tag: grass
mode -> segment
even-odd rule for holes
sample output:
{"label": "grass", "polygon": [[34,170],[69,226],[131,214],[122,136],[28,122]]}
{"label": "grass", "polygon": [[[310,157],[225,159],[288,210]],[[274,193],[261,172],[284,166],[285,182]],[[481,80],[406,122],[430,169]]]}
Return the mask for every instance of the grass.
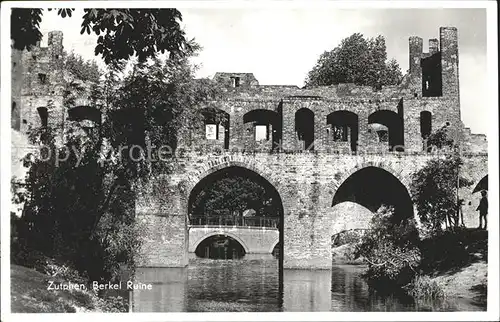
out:
{"label": "grass", "polygon": [[409,284],[404,288],[409,292],[407,293],[416,299],[441,299],[445,297],[445,293],[442,286],[435,280],[431,279],[429,276],[418,276]]}
{"label": "grass", "polygon": [[123,312],[123,309],[118,309],[89,290],[47,290],[50,280],[63,283],[67,281],[51,277],[29,268],[17,265],[11,265],[11,309],[13,313],[63,313],[86,312]]}
{"label": "grass", "polygon": [[462,228],[452,232],[446,232],[439,236],[423,241],[422,246],[423,261],[421,267],[423,272],[426,276],[415,280],[411,286],[414,297],[450,297],[468,299],[472,300],[475,304],[481,307],[486,307],[487,272],[488,268],[487,260],[488,248],[488,231],[466,228]]}

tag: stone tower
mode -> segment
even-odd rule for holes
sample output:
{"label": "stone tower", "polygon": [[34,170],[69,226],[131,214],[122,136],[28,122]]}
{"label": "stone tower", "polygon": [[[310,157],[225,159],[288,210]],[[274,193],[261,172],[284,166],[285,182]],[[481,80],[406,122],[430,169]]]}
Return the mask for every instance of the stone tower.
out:
{"label": "stone tower", "polygon": [[457,143],[462,141],[461,133],[463,132],[463,125],[461,121],[459,93],[459,74],[458,35],[457,28],[453,27],[441,27],[440,32],[439,39],[429,39],[429,52],[423,53],[423,42],[422,38],[414,36],[409,38],[409,73],[411,80],[413,93],[415,97],[430,98],[439,98],[443,101],[439,109],[435,109],[433,112],[437,119],[446,120],[443,124],[435,124],[434,130],[439,126],[446,125],[450,127],[450,133]]}
{"label": "stone tower", "polygon": [[26,133],[32,127],[37,127],[42,125],[58,127],[65,122],[65,110],[63,106],[64,73],[63,72],[63,35],[62,31],[53,31],[48,33],[48,47],[41,47],[39,42],[29,51],[22,51],[13,50],[12,95],[12,117],[11,124],[13,129]]}

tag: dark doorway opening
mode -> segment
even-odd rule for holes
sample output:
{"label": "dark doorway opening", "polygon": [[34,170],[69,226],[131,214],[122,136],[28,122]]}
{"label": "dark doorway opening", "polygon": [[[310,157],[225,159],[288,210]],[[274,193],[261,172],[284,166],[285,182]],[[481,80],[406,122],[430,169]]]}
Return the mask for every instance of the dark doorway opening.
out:
{"label": "dark doorway opening", "polygon": [[306,108],[300,108],[295,114],[295,126],[296,138],[299,146],[299,150],[314,150],[314,113],[310,110]]}

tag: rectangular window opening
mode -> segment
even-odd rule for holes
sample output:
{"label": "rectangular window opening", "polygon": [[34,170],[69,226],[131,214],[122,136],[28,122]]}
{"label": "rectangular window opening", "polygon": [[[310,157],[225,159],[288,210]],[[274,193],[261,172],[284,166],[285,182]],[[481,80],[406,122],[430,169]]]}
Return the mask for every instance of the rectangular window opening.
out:
{"label": "rectangular window opening", "polygon": [[346,126],[333,125],[333,140],[337,142],[347,142],[348,140],[348,127]]}
{"label": "rectangular window opening", "polygon": [[268,140],[268,129],[267,125],[255,125],[255,141],[264,141]]}
{"label": "rectangular window opening", "polygon": [[232,85],[232,87],[239,87],[240,85],[240,77],[231,77]]}
{"label": "rectangular window opening", "polygon": [[38,75],[39,80],[41,84],[45,84],[46,82],[46,74],[40,73]]}

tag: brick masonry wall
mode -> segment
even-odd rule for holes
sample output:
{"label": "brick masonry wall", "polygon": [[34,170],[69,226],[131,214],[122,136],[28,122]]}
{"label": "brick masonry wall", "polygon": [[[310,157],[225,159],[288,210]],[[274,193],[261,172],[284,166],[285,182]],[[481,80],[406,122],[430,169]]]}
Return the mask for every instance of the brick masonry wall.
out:
{"label": "brick masonry wall", "polygon": [[42,47],[36,46],[30,51],[22,51],[21,56],[22,72],[15,76],[17,82],[22,84],[20,90],[16,89],[16,96],[19,96],[20,112],[21,132],[27,131],[30,126],[40,126],[40,117],[36,108],[51,106],[48,117],[49,125],[62,124],[65,120],[65,109],[63,106],[63,92],[64,88],[63,79],[63,49],[62,45],[63,35],[61,31],[54,31],[48,33],[48,47]]}
{"label": "brick masonry wall", "polygon": [[[215,79],[227,87],[223,99],[210,103],[229,114],[229,150],[246,150],[246,154],[225,152],[212,153],[204,149],[201,154],[188,153],[178,158],[173,175],[156,176],[149,181],[136,183],[136,214],[144,224],[144,237],[142,266],[162,266],[181,267],[187,265],[189,237],[187,226],[187,202],[191,190],[204,177],[224,167],[239,166],[255,171],[274,186],[282,199],[284,211],[284,265],[288,268],[331,268],[331,235],[348,228],[365,228],[371,216],[364,212],[357,215],[346,215],[345,210],[330,206],[336,191],[347,178],[358,170],[369,166],[378,168],[394,175],[408,191],[411,173],[424,165],[433,156],[422,153],[422,137],[420,131],[420,112],[425,111],[432,113],[432,132],[448,122],[462,145],[462,152],[470,153],[462,172],[476,183],[471,187],[461,189],[460,194],[466,201],[465,212],[467,226],[477,226],[476,209],[479,196],[471,194],[476,184],[487,172],[487,142],[484,136],[471,134],[461,123],[458,80],[458,36],[456,28],[441,28],[439,42],[433,40],[430,51],[441,53],[443,97],[422,97],[422,69],[419,61],[431,53],[422,53],[422,39],[413,37],[409,42],[410,71],[399,86],[388,86],[377,92],[369,87],[350,84],[306,88],[260,85],[252,73],[219,73]],[[12,99],[16,106],[12,118],[12,129],[24,133],[30,125],[40,125],[37,107],[51,105],[49,125],[65,121],[66,109],[63,105],[61,60],[62,56],[62,32],[51,32],[49,36],[49,47],[36,47],[30,52],[13,52],[13,76]],[[379,110],[388,111],[402,120],[405,152],[400,154],[373,153],[373,148],[384,145],[369,128],[368,117]],[[252,124],[243,122],[244,114],[257,109],[277,112],[279,124],[273,124],[270,130],[281,130],[281,153],[269,154],[272,142],[266,141],[257,143],[253,141]],[[343,142],[333,142],[326,116],[335,111],[348,111],[358,115],[358,155],[351,155]],[[295,114],[301,108],[310,109],[314,114],[315,152],[299,152],[302,148],[295,131]],[[222,138],[214,142],[205,140],[204,126],[180,139],[182,149],[223,147],[224,142]],[[231,77],[240,77],[240,87],[231,87]],[[333,154],[333,147],[342,147],[342,152]],[[38,74],[45,74],[44,83]]]}
{"label": "brick masonry wall", "polygon": [[[172,176],[153,179],[138,197],[136,211],[141,215],[155,214],[150,222],[150,228],[146,234],[148,242],[145,251],[150,261],[146,266],[161,266],[187,263],[187,250],[189,237],[187,231],[187,201],[191,191],[201,179],[221,169],[231,166],[239,166],[253,171],[260,175],[275,187],[282,200],[284,212],[284,267],[289,268],[331,268],[331,236],[345,229],[366,228],[371,217],[365,213],[347,215],[339,208],[342,204],[332,207],[332,201],[337,190],[346,179],[357,171],[367,167],[374,167],[388,172],[400,181],[403,189],[409,190],[411,175],[434,156],[424,154],[394,154],[338,155],[322,153],[275,153],[235,154],[225,153],[221,155],[203,154],[186,154],[179,160]],[[466,157],[463,172],[475,182],[473,186],[460,191],[461,197],[467,200],[475,200],[471,193],[475,185],[487,172],[487,156],[475,156]],[[468,227],[476,225],[471,217],[467,221]],[[367,181],[366,185],[379,183]]]}

